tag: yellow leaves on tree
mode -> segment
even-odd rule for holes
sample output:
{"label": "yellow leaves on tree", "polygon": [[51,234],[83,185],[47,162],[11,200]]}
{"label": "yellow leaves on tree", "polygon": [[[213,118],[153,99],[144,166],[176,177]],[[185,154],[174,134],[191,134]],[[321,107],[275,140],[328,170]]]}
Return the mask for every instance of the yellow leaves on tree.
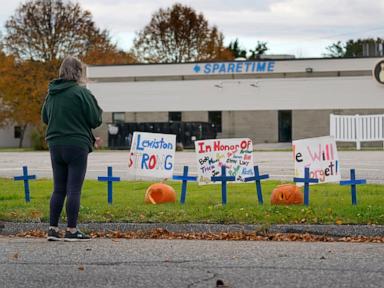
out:
{"label": "yellow leaves on tree", "polygon": [[55,76],[53,72],[56,68],[58,64],[53,63],[49,65],[45,63],[33,61],[18,61],[13,57],[2,54],[0,57],[0,109],[0,125],[4,125],[12,123],[19,125],[21,129],[20,147],[22,144],[25,129],[30,125],[38,126],[40,122],[40,110],[46,94],[48,81]]}
{"label": "yellow leaves on tree", "polygon": [[91,50],[83,57],[81,59],[83,62],[89,65],[112,65],[131,64],[136,62],[135,59],[132,54],[123,51],[119,51],[115,48],[113,49],[104,50],[100,49],[95,49]]}
{"label": "yellow leaves on tree", "polygon": [[19,5],[14,14],[5,22],[6,35],[1,43],[7,53],[13,56],[7,56],[0,51],[0,124],[15,123],[21,127],[20,147],[22,143],[25,129],[30,125],[34,126],[39,139],[43,139],[44,130],[41,126],[40,117],[40,110],[46,94],[48,82],[57,77],[60,60],[67,55],[79,56],[86,64],[127,64],[135,61],[129,53],[118,51],[115,44],[111,42],[108,31],[97,28],[90,12],[81,8],[79,4],[60,0],[30,0]]}

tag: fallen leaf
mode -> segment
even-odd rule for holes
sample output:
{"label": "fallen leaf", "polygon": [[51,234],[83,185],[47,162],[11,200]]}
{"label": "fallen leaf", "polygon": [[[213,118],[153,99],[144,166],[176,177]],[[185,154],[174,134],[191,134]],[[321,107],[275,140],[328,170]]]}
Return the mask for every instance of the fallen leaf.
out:
{"label": "fallen leaf", "polygon": [[[117,243],[121,239],[176,239],[199,240],[222,240],[226,241],[230,240],[237,241],[243,240],[252,241],[296,241],[313,242],[317,241],[328,242],[357,242],[384,243],[384,236],[366,237],[359,236],[347,237],[336,237],[317,235],[306,233],[302,234],[296,233],[268,233],[267,230],[262,233],[260,231],[246,232],[242,231],[236,232],[219,232],[215,233],[211,232],[190,232],[186,233],[178,232],[171,232],[165,229],[159,228],[158,229],[139,231],[106,231],[94,231],[89,234],[94,238],[108,238]],[[46,232],[44,231],[35,230],[16,234],[16,237],[46,237]]]}

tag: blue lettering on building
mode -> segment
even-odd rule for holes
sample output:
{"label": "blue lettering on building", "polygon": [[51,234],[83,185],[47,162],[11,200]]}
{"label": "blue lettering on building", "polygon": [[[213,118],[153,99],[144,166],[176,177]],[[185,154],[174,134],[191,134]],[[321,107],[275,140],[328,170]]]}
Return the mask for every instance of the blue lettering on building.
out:
{"label": "blue lettering on building", "polygon": [[196,64],[193,66],[193,70],[195,73],[212,74],[217,74],[240,73],[267,73],[275,71],[275,61],[248,61],[246,62],[232,62],[216,63]]}
{"label": "blue lettering on building", "polygon": [[266,67],[266,63],[264,62],[258,62],[257,65],[257,72],[265,72]]}

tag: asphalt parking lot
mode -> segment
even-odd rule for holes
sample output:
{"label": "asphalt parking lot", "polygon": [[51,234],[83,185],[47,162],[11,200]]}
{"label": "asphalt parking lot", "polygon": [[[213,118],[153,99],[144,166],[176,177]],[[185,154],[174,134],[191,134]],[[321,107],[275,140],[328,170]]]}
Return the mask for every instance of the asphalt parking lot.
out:
{"label": "asphalt parking lot", "polygon": [[0,287],[7,287],[216,287],[216,280],[222,280],[229,287],[381,287],[384,280],[383,266],[384,254],[384,246],[380,244],[359,243],[287,242],[231,241],[160,240],[97,239],[89,242],[77,243],[60,242],[56,243],[47,242],[46,239],[31,239],[0,237]]}

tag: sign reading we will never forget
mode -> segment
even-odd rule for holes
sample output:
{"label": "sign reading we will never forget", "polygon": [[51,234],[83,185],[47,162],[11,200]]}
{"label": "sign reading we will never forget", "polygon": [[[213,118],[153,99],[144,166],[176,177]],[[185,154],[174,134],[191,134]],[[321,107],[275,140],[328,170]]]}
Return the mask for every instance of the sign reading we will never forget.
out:
{"label": "sign reading we will never forget", "polygon": [[244,182],[244,178],[254,176],[253,163],[253,148],[252,141],[247,138],[240,139],[220,139],[195,141],[195,148],[197,159],[198,179],[199,185],[212,183],[211,177],[221,175],[221,167],[225,164],[227,171],[226,175],[235,176],[235,182]]}
{"label": "sign reading we will never forget", "polygon": [[332,182],[337,182],[341,180],[339,160],[337,151],[337,147],[334,138],[330,136],[324,136],[326,137],[321,137],[298,140],[292,142],[293,148],[293,155],[295,166],[295,177],[304,177],[304,171],[305,167],[308,167],[310,171],[310,178],[315,178],[319,179],[319,183]]}
{"label": "sign reading we will never forget", "polygon": [[173,173],[176,141],[176,135],[141,132],[134,132],[132,142],[129,160],[128,170],[130,175],[134,176],[135,178],[139,178],[150,179],[148,178],[160,179],[171,178]]}

